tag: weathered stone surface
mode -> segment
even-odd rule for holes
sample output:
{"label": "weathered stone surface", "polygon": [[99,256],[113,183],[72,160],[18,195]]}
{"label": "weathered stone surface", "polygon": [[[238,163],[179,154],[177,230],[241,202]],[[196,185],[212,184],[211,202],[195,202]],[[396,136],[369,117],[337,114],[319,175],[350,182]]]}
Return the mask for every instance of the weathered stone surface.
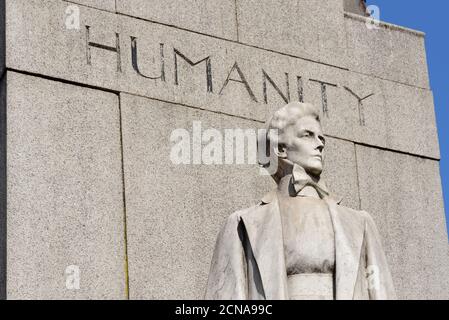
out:
{"label": "weathered stone surface", "polygon": [[[7,72],[7,197],[8,201],[7,228],[7,298],[12,299],[120,299],[125,298],[125,280],[124,215],[120,144],[120,131],[118,97],[114,94],[46,80],[11,72]],[[69,290],[66,286],[66,268],[72,265],[78,266],[80,273],[80,290]]]}
{"label": "weathered stone surface", "polygon": [[433,96],[432,91],[399,84],[388,81],[382,82],[384,98],[385,98],[387,146],[394,150],[400,150],[415,154],[425,155],[436,159],[440,158],[439,146],[435,115]]}
{"label": "weathered stone surface", "polygon": [[[395,126],[389,126],[390,95],[383,92],[396,84],[360,74],[219,39],[85,7],[81,7],[82,30],[67,30],[59,18],[65,7],[64,1],[49,0],[43,5],[35,0],[18,0],[13,2],[7,1],[10,16],[24,16],[24,19],[13,19],[8,23],[7,58],[8,67],[110,89],[200,108],[260,121],[265,121],[268,114],[285,104],[287,100],[302,100],[322,106],[324,133],[335,137],[386,148],[397,148],[401,151],[437,158],[434,146],[424,146],[409,138],[417,129],[406,125],[389,143],[386,130],[396,130]],[[90,26],[89,31],[89,42],[110,46],[115,50],[117,33],[119,34],[120,54],[100,48],[86,45],[87,35],[86,25]],[[426,105],[422,118],[431,119],[433,112],[430,105]],[[362,108],[364,122],[362,126],[359,111],[359,98],[364,98]],[[328,83],[324,95],[319,81]],[[133,68],[132,44],[137,49]],[[49,17],[47,19],[33,19],[33,15]],[[90,65],[87,58],[88,47],[90,51]],[[433,120],[425,125],[432,126],[436,124]],[[164,55],[160,54],[162,43]],[[426,97],[426,91],[419,91]]]}
{"label": "weathered stone surface", "polygon": [[[351,73],[347,73],[347,77],[341,80],[337,79],[329,83],[340,83],[339,87],[327,86],[326,91],[328,104],[326,113],[322,112],[322,123],[325,134],[357,142],[366,143],[372,145],[384,147],[388,147],[387,135],[387,131],[391,129],[386,121],[387,113],[387,106],[383,94],[381,81],[372,77]],[[324,110],[322,99],[322,92],[318,83],[309,82],[311,96],[309,98],[317,104]],[[406,143],[414,143],[404,137],[404,149],[407,149]],[[322,74],[319,78],[324,79],[326,75]]]}
{"label": "weathered stone surface", "polygon": [[342,67],[345,67],[345,30],[343,14],[343,1],[299,0],[282,0],[278,1],[262,0],[247,0],[243,1],[237,1],[238,33],[241,42],[269,49]]}
{"label": "weathered stone surface", "polygon": [[6,226],[7,211],[6,180],[7,176],[6,175],[6,77],[3,76],[0,83],[0,299],[6,299],[6,268],[7,250],[6,245],[7,241]]}
{"label": "weathered stone surface", "polygon": [[[12,68],[56,77],[111,89],[194,106],[264,121],[267,111],[267,106],[264,102],[262,68],[276,81],[285,95],[285,74],[278,69],[287,72],[291,69],[290,61],[286,57],[253,48],[136,19],[116,15],[83,7],[81,8],[82,30],[67,30],[57,15],[65,9],[64,1],[49,1],[44,4],[35,0],[29,1],[18,0],[13,3],[8,1],[10,16],[26,15],[34,11],[36,15],[50,17],[44,21],[40,19],[33,19],[29,16],[31,23],[24,24],[20,19],[13,19],[8,26],[8,52],[16,52],[8,56],[8,66]],[[120,67],[121,71],[117,71],[117,53],[89,46],[91,55],[91,64],[87,63],[86,50],[87,31],[85,25],[90,25],[90,41],[113,47],[116,45],[116,32],[120,34]],[[267,87],[267,99],[272,107],[285,103],[268,82]],[[137,57],[136,65],[141,75],[132,66],[131,36],[136,37]],[[206,61],[194,67],[190,66],[181,55],[193,62],[198,62],[210,56],[211,72],[207,74]],[[164,44],[164,82],[161,78],[160,43]],[[292,98],[296,95],[296,74],[290,75]],[[305,69],[305,63],[298,59],[296,70]],[[241,81],[240,70],[248,85],[233,80]],[[275,58],[281,60],[282,69],[277,64]],[[174,49],[180,53],[176,55],[176,68]],[[144,76],[160,78],[150,80]],[[317,68],[323,68],[317,64]]]}
{"label": "weathered stone surface", "polygon": [[368,29],[366,25],[366,18],[349,13],[345,15],[348,52],[347,55],[349,69],[355,71],[377,76],[381,78],[400,82],[423,88],[429,88],[429,84],[424,39],[423,33],[385,23],[381,23],[377,29]]}
{"label": "weathered stone surface", "polygon": [[362,209],[368,211],[373,217],[383,238],[383,242],[399,298],[404,299],[449,299],[449,281],[447,275],[449,271],[449,261],[447,255],[448,241],[439,172],[439,161],[430,160],[361,146],[356,146],[361,204]]}
{"label": "weathered stone surface", "polygon": [[237,40],[237,27],[235,5],[235,0],[164,0],[163,6],[159,0],[117,0],[117,12],[158,22],[186,29],[227,39]]}
{"label": "weathered stone surface", "polygon": [[324,154],[324,167],[323,176],[330,191],[332,193],[338,198],[342,200],[341,204],[349,208],[359,209],[359,199],[355,151],[355,147],[353,143],[337,139],[326,137],[326,142]]}
{"label": "weathered stone surface", "polygon": [[6,40],[6,36],[5,32],[6,26],[6,22],[5,18],[6,16],[5,7],[5,3],[4,1],[0,1],[0,74],[3,75],[5,67],[5,54],[6,46],[5,48]]}
{"label": "weathered stone surface", "polygon": [[[209,128],[226,129],[238,128],[245,129],[258,128],[262,124],[256,122],[156,101],[140,97],[121,94],[121,106],[123,111],[124,157],[124,165],[126,185],[126,195],[130,289],[130,298],[147,298],[168,299],[172,298],[195,299],[203,296],[216,236],[221,225],[227,217],[234,211],[254,205],[267,192],[276,186],[269,177],[260,176],[256,165],[175,165],[170,160],[171,143],[170,136],[174,129],[183,128],[192,131],[192,121],[200,121],[204,131]],[[335,139],[329,138],[325,161],[327,170],[326,180],[330,188],[345,198],[343,204],[358,206],[358,195],[353,144]]]}
{"label": "weathered stone surface", "polygon": [[254,205],[263,195],[273,187],[270,177],[260,175],[256,165],[175,165],[170,160],[171,147],[175,144],[169,141],[173,129],[183,128],[192,132],[192,121],[200,121],[203,131],[210,128],[225,129],[240,128],[244,129],[258,127],[259,123],[128,95],[122,93],[121,100],[123,132],[124,164],[127,214],[130,291],[130,298],[175,299],[201,299],[204,292],[216,235],[222,223],[233,211]]}
{"label": "weathered stone surface", "polygon": [[68,0],[70,1],[65,1],[63,2],[68,2],[67,5],[71,5],[72,3],[77,4],[79,4],[108,11],[115,12],[116,9],[115,4],[116,0]]}
{"label": "weathered stone surface", "polygon": [[[323,128],[327,136],[325,177],[331,190],[342,196],[344,205],[369,211],[374,217],[383,237],[400,298],[448,298],[447,268],[449,257],[437,161],[359,146],[355,156],[353,142],[439,159],[439,153],[432,97],[429,86],[422,33],[384,23],[379,30],[367,30],[364,18],[343,13],[342,1],[302,1],[284,0],[275,4],[265,1],[182,1],[167,1],[87,0],[6,0],[6,11],[0,6],[0,13],[7,12],[7,40],[2,41],[4,24],[0,16],[0,70],[4,71],[2,42],[7,53],[6,65],[13,69],[121,92],[122,105],[131,298],[200,298],[203,293],[216,234],[223,221],[231,212],[253,204],[274,185],[268,177],[260,177],[255,166],[184,165],[176,166],[169,162],[171,131],[175,128],[191,128],[193,120],[201,120],[205,128],[260,127],[268,114],[291,100],[304,99],[321,107]],[[8,248],[8,298],[124,298],[125,294],[123,203],[120,157],[120,132],[118,99],[114,94],[9,72],[8,87],[8,239],[0,237],[0,275],[5,276],[5,255]],[[70,264],[80,265],[81,290],[66,290],[64,269]],[[67,6],[80,3],[80,30],[67,29],[64,19]],[[0,236],[6,220],[6,189],[0,189]],[[0,149],[0,180],[6,181],[6,151]],[[0,139],[6,139],[6,117],[1,116]],[[319,81],[327,82],[325,96]],[[0,276],[0,291],[6,283]],[[300,58],[338,66],[332,67]],[[115,1],[120,14],[115,14]],[[240,27],[237,35],[236,18]]]}

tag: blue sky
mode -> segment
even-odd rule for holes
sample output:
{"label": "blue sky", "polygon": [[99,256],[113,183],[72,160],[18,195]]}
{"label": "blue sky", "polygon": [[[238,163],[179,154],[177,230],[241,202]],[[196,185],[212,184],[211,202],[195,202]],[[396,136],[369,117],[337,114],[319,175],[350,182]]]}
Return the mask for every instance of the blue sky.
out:
{"label": "blue sky", "polygon": [[430,76],[431,87],[433,91],[435,100],[435,107],[441,154],[441,159],[440,166],[446,211],[446,222],[449,229],[449,213],[447,209],[449,204],[449,112],[448,108],[449,96],[449,19],[449,0],[432,0],[428,1],[418,0],[368,0],[367,5],[377,5],[380,10],[380,20],[426,32],[426,43],[427,57]]}

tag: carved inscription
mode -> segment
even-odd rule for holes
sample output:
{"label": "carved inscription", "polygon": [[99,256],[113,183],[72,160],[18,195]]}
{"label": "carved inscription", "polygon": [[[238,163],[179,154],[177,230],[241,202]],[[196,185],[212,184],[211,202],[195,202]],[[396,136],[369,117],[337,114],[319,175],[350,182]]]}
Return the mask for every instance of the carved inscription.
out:
{"label": "carved inscription", "polygon": [[[231,83],[241,86],[247,93],[249,98],[254,102],[268,104],[270,100],[269,92],[276,95],[286,103],[296,100],[301,102],[305,101],[304,81],[317,85],[320,91],[322,112],[325,117],[329,117],[331,113],[329,109],[329,90],[333,88],[344,88],[343,92],[353,97],[357,106],[356,111],[358,115],[360,125],[365,127],[366,123],[364,112],[364,102],[375,94],[360,95],[347,86],[343,86],[320,79],[306,79],[300,75],[294,75],[284,72],[282,76],[270,74],[263,68],[260,69],[262,99],[258,99],[253,88],[248,80],[248,76],[240,66],[238,61],[234,61],[230,66],[223,81],[220,86],[218,91],[214,91],[213,58],[205,53],[200,59],[194,59],[185,51],[178,47],[173,47],[167,52],[167,46],[163,43],[159,43],[158,54],[159,58],[153,61],[157,71],[153,74],[144,74],[141,67],[142,61],[139,61],[138,48],[138,38],[134,36],[129,36],[131,51],[131,64],[134,71],[142,78],[163,82],[168,84],[166,76],[166,63],[173,63],[173,86],[182,86],[184,82],[188,81],[185,70],[191,70],[191,68],[204,68],[205,90],[208,94],[214,94],[223,95]],[[91,27],[86,25],[86,57],[88,66],[92,64],[91,50],[106,50],[116,55],[117,63],[117,72],[122,72],[122,60],[120,42],[126,38],[115,32],[115,47],[91,41]],[[172,55],[172,61],[166,61],[167,53]],[[291,79],[295,79],[294,84],[295,88],[291,88]],[[286,80],[276,82],[273,78]],[[188,67],[181,70],[180,66]],[[295,93],[294,98],[291,92]]]}

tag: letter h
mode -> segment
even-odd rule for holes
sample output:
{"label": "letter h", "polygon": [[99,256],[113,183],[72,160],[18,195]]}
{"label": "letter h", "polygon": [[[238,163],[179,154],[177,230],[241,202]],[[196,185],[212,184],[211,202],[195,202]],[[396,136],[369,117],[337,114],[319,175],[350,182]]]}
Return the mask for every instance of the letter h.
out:
{"label": "letter h", "polygon": [[116,33],[116,46],[114,47],[101,44],[93,42],[90,41],[90,26],[86,26],[86,50],[87,64],[90,65],[92,64],[91,53],[91,49],[92,47],[106,50],[117,53],[117,71],[121,73],[121,64],[120,43],[120,38],[118,33]]}

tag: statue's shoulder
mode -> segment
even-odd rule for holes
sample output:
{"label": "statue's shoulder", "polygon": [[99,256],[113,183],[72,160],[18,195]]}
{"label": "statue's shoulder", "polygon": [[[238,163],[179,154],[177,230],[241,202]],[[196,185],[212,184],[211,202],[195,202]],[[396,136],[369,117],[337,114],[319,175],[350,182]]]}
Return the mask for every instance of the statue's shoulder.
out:
{"label": "statue's shoulder", "polygon": [[256,211],[259,205],[254,205],[254,206],[240,210],[234,212],[228,216],[222,224],[221,229],[221,233],[224,234],[228,233],[233,233],[238,230],[241,226],[242,218],[242,216],[246,214],[250,214]]}
{"label": "statue's shoulder", "polygon": [[236,211],[233,213],[228,217],[228,221],[239,221],[243,215],[255,213],[263,209],[264,206],[273,202],[276,198],[276,189],[274,189],[269,192],[262,197],[260,201],[259,201],[254,205],[250,207],[240,210]]}
{"label": "statue's shoulder", "polygon": [[367,211],[363,210],[359,210],[344,206],[345,205],[338,204],[337,207],[340,213],[341,213],[348,216],[358,218],[361,220],[365,221],[367,220],[372,221],[372,217],[371,216]]}
{"label": "statue's shoulder", "polygon": [[231,222],[232,221],[240,221],[241,217],[246,214],[252,213],[258,210],[262,204],[263,203],[259,203],[250,207],[235,211],[230,215],[229,216],[227,220]]}

